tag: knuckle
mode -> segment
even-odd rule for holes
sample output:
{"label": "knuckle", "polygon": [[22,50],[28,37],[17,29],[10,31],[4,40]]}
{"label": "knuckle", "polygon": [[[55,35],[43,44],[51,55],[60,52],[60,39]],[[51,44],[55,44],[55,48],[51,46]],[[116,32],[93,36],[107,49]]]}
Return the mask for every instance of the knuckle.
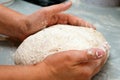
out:
{"label": "knuckle", "polygon": [[74,56],[73,52],[74,53],[77,51],[72,50],[66,53],[64,54],[66,55],[64,55],[66,59],[71,60],[73,60]]}
{"label": "knuckle", "polygon": [[45,7],[42,9],[40,10],[47,14],[49,13],[50,14],[54,13],[54,9],[53,9],[50,7]]}
{"label": "knuckle", "polygon": [[71,50],[65,54],[65,59],[72,62],[77,62],[84,61],[84,57],[86,57],[84,55],[80,55],[81,53],[79,51],[75,50]]}
{"label": "knuckle", "polygon": [[66,53],[65,56],[67,58],[71,58],[72,57],[71,54],[73,52],[68,52],[70,53]]}

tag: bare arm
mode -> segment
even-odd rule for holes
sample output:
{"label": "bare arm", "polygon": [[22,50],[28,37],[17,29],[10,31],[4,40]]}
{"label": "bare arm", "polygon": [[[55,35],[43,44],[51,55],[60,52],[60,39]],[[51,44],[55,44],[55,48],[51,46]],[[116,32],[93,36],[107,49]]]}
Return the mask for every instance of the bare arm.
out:
{"label": "bare arm", "polygon": [[[34,65],[22,66],[0,66],[0,80],[91,80],[91,79],[95,74],[99,72],[101,68],[104,64],[104,62],[107,56],[104,51],[103,51],[99,49],[92,49],[88,51],[88,50],[79,51],[75,50],[60,52],[59,53],[48,56],[45,60],[40,63]],[[91,50],[94,55],[88,54],[90,52],[91,54]]]}
{"label": "bare arm", "polygon": [[24,35],[25,35],[23,31],[26,25],[25,24],[25,16],[22,14],[16,12],[12,10],[1,5],[0,6],[0,34],[2,34],[12,37],[17,38],[21,38],[23,34]]}
{"label": "bare arm", "polygon": [[[32,79],[32,74],[30,73],[33,73],[34,74],[32,70],[32,66],[0,66],[0,80],[32,80],[33,78]],[[28,78],[28,76],[29,76],[29,77]]]}
{"label": "bare arm", "polygon": [[46,80],[44,79],[48,80],[50,79],[45,79],[49,77],[48,76],[47,74],[48,74],[46,70],[45,72],[45,67],[42,66],[45,66],[41,63],[39,63],[39,67],[38,67],[35,65],[21,66],[0,66],[0,80]]}
{"label": "bare arm", "polygon": [[2,34],[18,39],[23,40],[30,35],[33,34],[38,31],[44,28],[45,27],[46,27],[57,24],[66,24],[79,26],[92,27],[94,26],[92,25],[78,17],[67,14],[61,13],[62,12],[68,9],[72,4],[71,2],[66,2],[68,3],[64,3],[56,5],[55,5],[48,7],[43,8],[33,13],[34,14],[26,15],[22,14],[5,7],[1,5],[0,6],[0,34]]}

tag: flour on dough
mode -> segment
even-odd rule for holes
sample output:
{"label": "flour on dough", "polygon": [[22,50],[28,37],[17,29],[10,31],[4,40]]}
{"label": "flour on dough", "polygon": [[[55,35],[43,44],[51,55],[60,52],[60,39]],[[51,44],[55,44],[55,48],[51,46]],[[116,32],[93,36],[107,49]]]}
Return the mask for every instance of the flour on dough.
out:
{"label": "flour on dough", "polygon": [[14,55],[14,58],[15,64],[22,65],[30,64],[34,64],[43,60],[49,55],[59,52],[69,50],[81,50],[93,48],[100,48],[105,50],[108,55],[108,53],[104,45],[108,44],[107,42],[101,33],[97,31],[92,29],[93,28],[88,28],[75,26],[65,25],[55,25],[48,28],[42,30],[33,35],[32,35],[23,41],[23,43],[19,46]]}

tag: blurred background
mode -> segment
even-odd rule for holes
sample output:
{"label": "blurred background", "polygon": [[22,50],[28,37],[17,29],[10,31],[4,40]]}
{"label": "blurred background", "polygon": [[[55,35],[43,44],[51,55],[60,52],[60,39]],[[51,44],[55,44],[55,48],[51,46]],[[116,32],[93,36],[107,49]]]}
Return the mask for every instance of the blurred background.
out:
{"label": "blurred background", "polygon": [[25,1],[36,4],[42,6],[49,6],[54,4],[58,4],[66,1],[68,0],[23,0]]}
{"label": "blurred background", "polygon": [[[70,0],[74,2],[80,1],[91,5],[105,6],[113,7],[114,6],[120,6],[120,0]],[[49,6],[55,4],[59,4],[59,3],[67,1],[68,0],[24,0],[28,2],[29,2],[42,6]]]}

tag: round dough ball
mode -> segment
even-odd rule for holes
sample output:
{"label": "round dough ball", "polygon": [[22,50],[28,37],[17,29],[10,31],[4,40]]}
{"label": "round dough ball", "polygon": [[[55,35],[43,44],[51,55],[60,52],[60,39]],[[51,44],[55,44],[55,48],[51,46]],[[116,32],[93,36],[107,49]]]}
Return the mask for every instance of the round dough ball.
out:
{"label": "round dough ball", "polygon": [[32,35],[23,41],[23,43],[19,46],[14,55],[14,58],[15,64],[23,65],[30,64],[34,64],[41,61],[47,57],[49,55],[59,52],[69,50],[81,50],[93,48],[99,48],[104,49],[108,54],[108,50],[106,50],[105,45],[106,45],[106,41],[102,34],[101,33],[97,31],[92,29],[93,28],[88,28],[75,26],[65,25],[56,25],[48,28],[46,28],[40,31],[33,35]]}

